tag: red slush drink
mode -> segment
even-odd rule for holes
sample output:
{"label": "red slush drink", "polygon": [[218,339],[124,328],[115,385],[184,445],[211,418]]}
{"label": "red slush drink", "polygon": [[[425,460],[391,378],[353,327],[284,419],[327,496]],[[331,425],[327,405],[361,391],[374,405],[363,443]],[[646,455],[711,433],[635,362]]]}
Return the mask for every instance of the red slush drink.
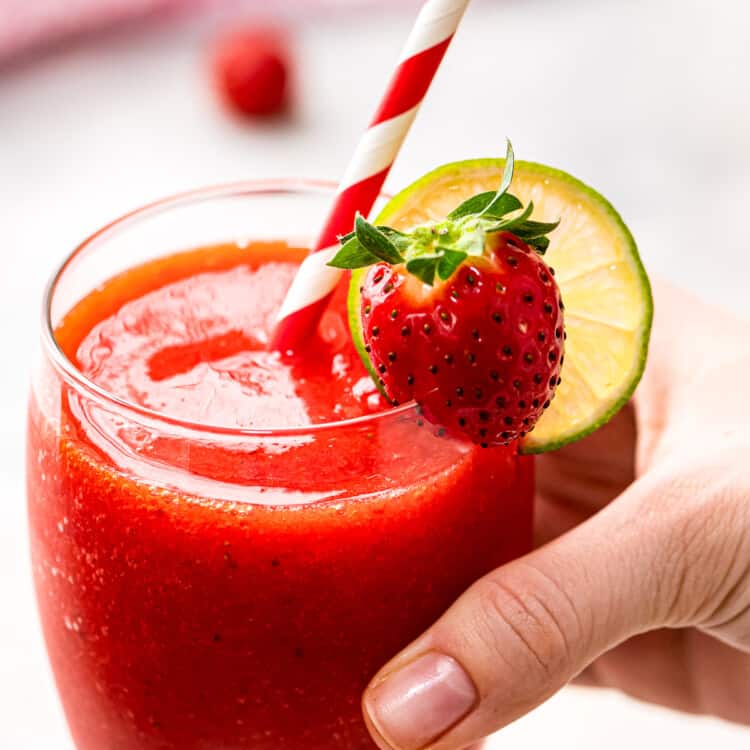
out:
{"label": "red slush drink", "polygon": [[352,346],[340,293],[303,356],[289,363],[265,348],[276,312],[304,251],[281,242],[261,242],[248,246],[222,245],[176,254],[128,269],[78,298],[53,328],[58,351],[50,343],[31,398],[28,444],[28,493],[35,582],[46,642],[68,720],[78,750],[313,750],[373,748],[360,714],[360,693],[378,668],[432,622],[476,578],[531,548],[533,461],[517,455],[516,447],[485,449],[441,436],[409,405],[391,410],[381,401]]}

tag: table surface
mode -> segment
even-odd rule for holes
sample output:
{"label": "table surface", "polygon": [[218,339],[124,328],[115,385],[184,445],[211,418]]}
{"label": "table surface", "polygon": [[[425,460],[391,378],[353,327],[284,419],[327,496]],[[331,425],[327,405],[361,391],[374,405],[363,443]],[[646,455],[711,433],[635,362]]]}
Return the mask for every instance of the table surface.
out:
{"label": "table surface", "polygon": [[[221,13],[106,37],[0,74],[0,226],[5,267],[0,275],[0,323],[6,361],[0,376],[0,490],[6,499],[0,534],[0,747],[17,750],[68,750],[72,748],[50,678],[34,610],[26,537],[23,480],[24,405],[29,365],[35,352],[40,291],[51,268],[87,233],[129,209],[157,197],[197,185],[264,176],[302,175],[337,179],[371,111],[411,21],[407,13],[359,8],[345,14],[304,15],[296,21],[299,62],[296,116],[285,123],[249,126],[228,119],[217,107],[204,69],[205,47],[216,27],[228,21]],[[391,188],[406,183],[441,161],[502,153],[504,136],[511,136],[519,157],[556,164],[597,186],[618,206],[638,239],[648,268],[750,317],[747,289],[750,255],[746,234],[747,198],[750,193],[750,45],[746,44],[750,11],[744,0],[632,0],[626,4],[596,0],[478,2],[470,11],[390,179]],[[710,719],[692,718],[637,704],[616,694],[570,688],[496,737],[497,748],[541,747],[546,740],[559,748],[701,747],[748,748],[750,732]]]}

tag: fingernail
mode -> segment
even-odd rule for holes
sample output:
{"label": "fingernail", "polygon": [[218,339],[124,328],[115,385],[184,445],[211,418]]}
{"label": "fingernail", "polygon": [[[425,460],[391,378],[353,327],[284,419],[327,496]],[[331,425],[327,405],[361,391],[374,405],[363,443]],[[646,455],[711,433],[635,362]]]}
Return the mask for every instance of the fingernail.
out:
{"label": "fingernail", "polygon": [[364,699],[364,706],[374,727],[391,747],[400,750],[418,750],[433,741],[468,714],[477,703],[478,695],[472,680],[457,661],[449,656],[435,652],[428,652],[397,671],[390,674],[367,690]]}

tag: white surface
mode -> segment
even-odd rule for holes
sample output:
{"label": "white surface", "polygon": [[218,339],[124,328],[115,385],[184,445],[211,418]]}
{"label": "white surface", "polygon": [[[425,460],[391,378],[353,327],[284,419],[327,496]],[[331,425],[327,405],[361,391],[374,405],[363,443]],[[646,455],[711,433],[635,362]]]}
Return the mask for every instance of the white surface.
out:
{"label": "white surface", "polygon": [[[295,123],[246,128],[218,112],[204,77],[202,52],[211,30],[201,22],[151,30],[62,54],[0,76],[0,236],[3,264],[0,276],[0,322],[5,359],[0,374],[0,488],[4,502],[0,527],[0,748],[11,750],[71,750],[51,683],[36,622],[27,556],[23,480],[23,431],[27,370],[34,349],[40,291],[53,265],[87,233],[126,210],[167,193],[202,184],[256,176],[303,175],[335,178],[342,172],[409,29],[412,17],[381,12],[306,22],[300,30],[299,110]],[[478,3],[469,13],[388,184],[397,187],[441,161],[500,153],[507,133],[520,157],[557,164],[599,187],[619,207],[640,242],[647,266],[749,316],[750,243],[747,238],[747,201],[750,194],[750,46],[747,35],[750,13],[744,0],[632,0],[618,3],[599,0]],[[496,747],[618,748],[748,748],[750,732],[706,719],[694,719],[641,706],[616,695],[569,690],[500,735]]]}

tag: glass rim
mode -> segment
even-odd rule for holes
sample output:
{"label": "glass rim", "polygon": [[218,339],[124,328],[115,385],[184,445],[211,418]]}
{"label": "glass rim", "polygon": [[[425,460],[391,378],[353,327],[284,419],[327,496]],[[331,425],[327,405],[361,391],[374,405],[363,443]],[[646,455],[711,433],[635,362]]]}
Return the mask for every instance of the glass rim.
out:
{"label": "glass rim", "polygon": [[[193,432],[233,438],[293,437],[371,425],[385,419],[389,419],[417,409],[412,401],[380,412],[347,419],[300,426],[287,426],[256,428],[230,427],[185,419],[137,404],[104,388],[85,375],[65,353],[56,338],[52,321],[52,304],[58,285],[79,256],[97,242],[137,221],[175,208],[236,194],[333,193],[338,185],[331,181],[300,178],[270,178],[217,184],[183,191],[153,201],[136,208],[109,222],[85,238],[55,267],[46,284],[42,298],[41,323],[43,350],[63,379],[98,402],[135,415],[150,422],[164,423]],[[390,198],[389,194],[381,192],[381,197]]]}

